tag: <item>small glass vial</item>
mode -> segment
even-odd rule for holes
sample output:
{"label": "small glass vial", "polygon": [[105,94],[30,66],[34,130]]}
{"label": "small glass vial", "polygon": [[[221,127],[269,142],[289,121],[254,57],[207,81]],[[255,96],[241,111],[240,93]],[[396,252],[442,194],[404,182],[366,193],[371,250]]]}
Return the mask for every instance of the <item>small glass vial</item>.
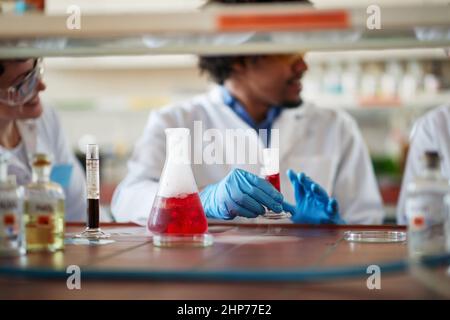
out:
{"label": "small glass vial", "polygon": [[87,228],[80,234],[76,235],[76,238],[83,238],[93,240],[109,238],[110,234],[103,232],[100,227],[100,207],[99,209],[100,189],[99,164],[99,149],[97,144],[88,144],[86,154],[86,169],[87,191]]}
{"label": "small glass vial", "polygon": [[418,258],[427,255],[439,254],[445,252],[445,197],[449,190],[449,182],[440,174],[440,161],[438,153],[434,151],[427,151],[424,155],[425,168],[421,175],[412,181],[407,187],[406,210],[406,215],[408,223],[408,249],[410,258]]}
{"label": "small glass vial", "polygon": [[58,184],[50,181],[51,160],[49,156],[45,154],[35,154],[33,158],[32,167],[33,173],[32,182],[25,187],[24,206],[24,215],[26,235],[26,251],[49,251],[53,252],[64,248],[64,236],[65,196],[62,187]]}
{"label": "small glass vial", "polygon": [[4,154],[0,154],[0,256],[18,256],[25,253],[25,249],[23,235],[21,208],[22,188],[17,186],[15,176],[7,176],[8,157]]}

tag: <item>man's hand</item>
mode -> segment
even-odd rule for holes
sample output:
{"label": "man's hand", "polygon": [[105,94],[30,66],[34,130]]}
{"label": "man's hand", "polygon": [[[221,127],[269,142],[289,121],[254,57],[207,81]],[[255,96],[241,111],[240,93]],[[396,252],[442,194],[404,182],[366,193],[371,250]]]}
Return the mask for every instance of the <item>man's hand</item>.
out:
{"label": "man's hand", "polygon": [[287,174],[294,189],[296,204],[295,206],[283,201],[283,207],[284,211],[291,212],[293,223],[310,224],[343,224],[345,223],[340,217],[338,206],[336,199],[330,198],[322,187],[304,174],[304,173],[297,174],[292,170],[288,170]]}
{"label": "man's hand", "polygon": [[283,197],[270,183],[259,177],[242,169],[233,169],[226,177],[216,184],[207,186],[200,194],[201,201],[207,217],[223,219],[232,219],[237,216],[241,216],[249,218],[254,218],[265,213],[264,206],[273,211],[278,213],[282,211],[282,205]]}

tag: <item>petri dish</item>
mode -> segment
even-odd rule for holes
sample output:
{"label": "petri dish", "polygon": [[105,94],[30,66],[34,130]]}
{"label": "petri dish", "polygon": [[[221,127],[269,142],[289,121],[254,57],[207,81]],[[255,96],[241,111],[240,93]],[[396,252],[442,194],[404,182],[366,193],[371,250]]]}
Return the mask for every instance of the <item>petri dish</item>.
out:
{"label": "petri dish", "polygon": [[406,241],[406,232],[400,231],[346,231],[344,234],[344,239],[350,242],[369,243],[395,243],[402,242]]}

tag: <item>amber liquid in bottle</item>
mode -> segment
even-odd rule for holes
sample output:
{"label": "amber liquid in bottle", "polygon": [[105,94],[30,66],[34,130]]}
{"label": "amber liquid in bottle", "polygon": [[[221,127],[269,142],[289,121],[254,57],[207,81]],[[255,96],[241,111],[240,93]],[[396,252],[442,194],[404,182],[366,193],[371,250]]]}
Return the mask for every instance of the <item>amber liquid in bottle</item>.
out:
{"label": "amber liquid in bottle", "polygon": [[64,236],[65,196],[62,187],[58,184],[51,182],[49,178],[50,174],[51,164],[50,158],[45,154],[35,154],[33,161],[33,181],[25,187],[24,212],[24,220],[26,236],[26,251],[56,251],[64,248]]}

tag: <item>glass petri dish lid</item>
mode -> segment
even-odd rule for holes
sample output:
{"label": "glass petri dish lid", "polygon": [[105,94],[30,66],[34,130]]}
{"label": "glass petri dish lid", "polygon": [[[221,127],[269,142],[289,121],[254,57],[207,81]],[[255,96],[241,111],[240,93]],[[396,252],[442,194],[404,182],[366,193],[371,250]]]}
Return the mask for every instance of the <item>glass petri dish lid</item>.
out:
{"label": "glass petri dish lid", "polygon": [[400,231],[383,231],[378,230],[376,231],[346,231],[344,234],[344,239],[350,242],[371,243],[395,243],[402,242],[406,241],[406,232]]}

